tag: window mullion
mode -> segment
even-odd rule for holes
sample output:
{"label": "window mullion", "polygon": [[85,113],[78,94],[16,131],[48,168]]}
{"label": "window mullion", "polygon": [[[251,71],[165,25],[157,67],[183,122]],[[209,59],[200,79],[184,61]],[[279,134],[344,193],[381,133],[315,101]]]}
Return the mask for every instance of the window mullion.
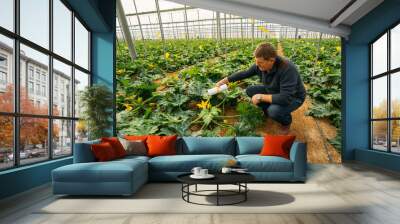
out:
{"label": "window mullion", "polygon": [[[49,55],[49,61],[48,82],[48,94],[47,95],[49,99],[48,101],[49,107],[48,112],[50,117],[48,120],[48,145],[49,159],[53,159],[53,118],[52,120],[53,112],[53,95],[52,91],[53,87],[53,59],[52,55]],[[49,0],[49,48],[50,52],[53,52],[53,0]]]}
{"label": "window mullion", "polygon": [[[388,103],[387,107],[388,111],[388,118],[390,118],[392,117],[391,108],[391,75],[390,72],[387,76],[388,78],[387,82],[388,88],[387,86],[388,92],[387,91],[388,98]],[[389,29],[387,33],[387,71],[391,70],[390,69],[390,29]],[[391,138],[391,134],[392,124],[391,126],[392,120],[388,121],[388,138],[389,144],[388,142],[388,147],[387,151],[390,152],[391,152],[391,146],[392,142]]]}
{"label": "window mullion", "polygon": [[[72,34],[71,43],[71,57],[73,65],[71,68],[72,69],[71,74],[71,88],[72,94],[71,98],[72,102],[71,109],[71,117],[75,118],[75,92],[75,18],[75,13],[76,12],[72,11],[71,19],[72,27],[71,31],[72,29],[71,36]],[[74,155],[75,135],[75,130],[76,122],[74,119],[71,123],[72,127],[71,138],[71,145],[72,155]]]}
{"label": "window mullion", "polygon": [[[19,100],[20,100],[20,62],[20,46],[19,39],[15,37],[14,42],[14,80],[14,110],[15,114],[19,114],[20,110]],[[14,140],[14,166],[20,166],[20,153],[19,155],[20,143],[20,118],[14,115],[14,132],[13,136]],[[19,35],[20,27],[20,19],[19,15],[20,9],[20,0],[14,0],[14,29],[17,35]]]}

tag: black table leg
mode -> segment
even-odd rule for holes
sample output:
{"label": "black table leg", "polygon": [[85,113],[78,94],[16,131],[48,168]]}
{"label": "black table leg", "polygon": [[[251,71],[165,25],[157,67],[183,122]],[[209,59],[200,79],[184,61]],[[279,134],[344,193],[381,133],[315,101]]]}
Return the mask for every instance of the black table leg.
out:
{"label": "black table leg", "polygon": [[243,201],[247,201],[247,191],[248,193],[247,185],[247,181],[245,184],[245,200]]}
{"label": "black table leg", "polygon": [[217,206],[219,206],[219,184],[217,184]]}
{"label": "black table leg", "polygon": [[182,199],[184,199],[184,184],[182,183],[181,187]]}
{"label": "black table leg", "polygon": [[190,192],[190,184],[188,184],[187,187],[187,192],[188,190],[187,197],[187,201],[190,202],[189,198]]}

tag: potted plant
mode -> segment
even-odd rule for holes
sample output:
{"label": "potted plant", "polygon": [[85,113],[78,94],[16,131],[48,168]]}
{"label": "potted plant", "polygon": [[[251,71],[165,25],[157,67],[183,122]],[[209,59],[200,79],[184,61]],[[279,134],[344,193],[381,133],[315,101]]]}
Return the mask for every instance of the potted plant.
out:
{"label": "potted plant", "polygon": [[112,120],[111,119],[113,111],[112,108],[113,103],[112,92],[104,85],[96,84],[85,88],[80,94],[80,106],[82,109],[82,118],[87,128],[88,134],[88,139],[91,140],[99,138],[106,136],[110,136],[110,133],[106,130],[109,130],[112,124]]}

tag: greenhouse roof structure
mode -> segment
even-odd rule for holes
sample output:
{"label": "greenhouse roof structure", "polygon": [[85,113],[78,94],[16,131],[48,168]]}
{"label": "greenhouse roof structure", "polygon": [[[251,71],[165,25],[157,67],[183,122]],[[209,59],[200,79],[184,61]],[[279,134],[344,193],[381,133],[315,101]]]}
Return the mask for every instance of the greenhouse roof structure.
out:
{"label": "greenhouse roof structure", "polygon": [[[281,0],[255,0],[251,1],[239,0],[174,0],[170,1],[160,0],[121,0],[122,8],[126,17],[127,25],[134,39],[172,39],[195,38],[244,38],[265,36],[272,37],[308,37],[315,38],[319,33],[347,38],[351,31],[349,27],[382,2],[383,0],[310,0],[299,1]],[[117,20],[117,36],[122,39],[121,27]]]}

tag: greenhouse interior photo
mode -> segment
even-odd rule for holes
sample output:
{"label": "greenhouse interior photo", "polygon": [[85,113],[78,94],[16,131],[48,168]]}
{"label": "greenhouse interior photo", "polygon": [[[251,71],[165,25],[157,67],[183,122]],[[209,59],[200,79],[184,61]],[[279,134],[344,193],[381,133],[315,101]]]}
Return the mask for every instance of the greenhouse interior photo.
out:
{"label": "greenhouse interior photo", "polygon": [[0,0],[0,223],[247,223],[400,223],[400,148],[400,6],[400,0],[164,0]]}

